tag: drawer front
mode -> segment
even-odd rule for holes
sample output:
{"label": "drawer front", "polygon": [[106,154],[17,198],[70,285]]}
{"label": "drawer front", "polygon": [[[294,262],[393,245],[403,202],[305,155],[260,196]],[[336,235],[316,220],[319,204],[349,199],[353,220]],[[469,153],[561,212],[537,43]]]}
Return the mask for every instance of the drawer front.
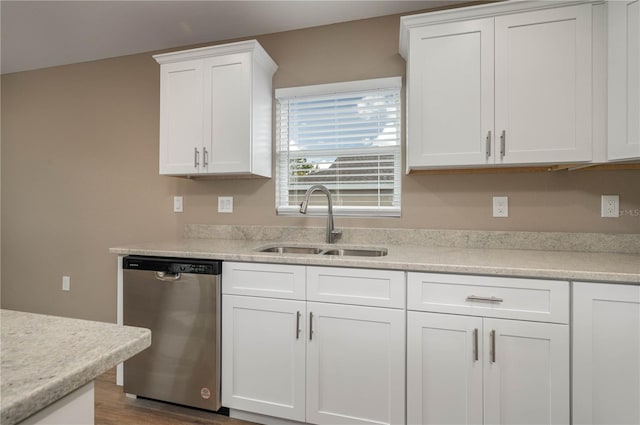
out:
{"label": "drawer front", "polygon": [[286,299],[305,300],[305,267],[301,266],[273,264],[249,263],[223,262],[222,287],[222,293],[227,294],[266,297]]}
{"label": "drawer front", "polygon": [[426,273],[408,273],[408,298],[407,305],[409,310],[425,311],[511,319],[561,323],[569,323],[569,283],[565,281],[497,277],[453,275]]}
{"label": "drawer front", "polygon": [[405,308],[405,272],[397,271],[362,269],[323,267],[307,267],[307,300],[312,301],[395,308]]}

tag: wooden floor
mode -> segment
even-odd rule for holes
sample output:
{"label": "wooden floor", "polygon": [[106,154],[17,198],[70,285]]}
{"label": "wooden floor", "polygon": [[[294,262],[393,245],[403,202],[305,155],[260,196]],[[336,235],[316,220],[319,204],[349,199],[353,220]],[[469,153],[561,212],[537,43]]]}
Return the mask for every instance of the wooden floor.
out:
{"label": "wooden floor", "polygon": [[252,423],[235,419],[202,410],[188,408],[146,399],[134,399],[126,397],[121,386],[115,385],[115,368],[96,378],[95,385],[95,425],[164,425],[187,424],[212,425],[256,425]]}

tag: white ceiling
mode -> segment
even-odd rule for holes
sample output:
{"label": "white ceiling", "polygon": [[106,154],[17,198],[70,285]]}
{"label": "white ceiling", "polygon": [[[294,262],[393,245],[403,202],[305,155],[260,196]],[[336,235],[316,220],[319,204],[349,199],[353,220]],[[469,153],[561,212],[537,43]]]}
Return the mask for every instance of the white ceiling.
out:
{"label": "white ceiling", "polygon": [[241,37],[245,37],[386,15],[402,13],[431,8],[460,1],[412,0],[369,0],[315,1],[311,0],[283,1],[210,1],[114,1],[50,1],[1,0],[0,4],[1,24],[1,70],[3,74],[87,61]]}

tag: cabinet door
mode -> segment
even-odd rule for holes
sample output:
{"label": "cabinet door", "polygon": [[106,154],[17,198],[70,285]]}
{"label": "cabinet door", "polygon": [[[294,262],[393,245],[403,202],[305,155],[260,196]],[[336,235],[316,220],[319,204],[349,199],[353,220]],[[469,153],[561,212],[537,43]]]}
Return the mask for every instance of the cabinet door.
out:
{"label": "cabinet door", "polygon": [[494,127],[493,104],[494,82],[493,57],[493,18],[435,25],[412,30],[408,76],[408,110],[407,163],[409,169],[445,166],[460,166],[492,163],[493,150],[487,148],[487,137],[492,140]]}
{"label": "cabinet door", "polygon": [[482,387],[483,360],[482,341],[482,318],[409,311],[408,315],[407,336],[407,424],[483,424]]}
{"label": "cabinet door", "polygon": [[625,1],[613,1],[607,2],[608,12],[608,79],[609,101],[608,126],[608,159],[613,160],[618,160],[640,158],[640,9],[640,0]]}
{"label": "cabinet door", "polygon": [[405,404],[405,316],[403,310],[317,303],[308,303],[309,327],[307,346],[307,422],[317,424],[401,424],[405,422],[404,408]]}
{"label": "cabinet door", "polygon": [[236,53],[208,58],[204,60],[204,91],[206,95],[204,106],[207,113],[204,119],[204,137],[207,153],[204,159],[204,170],[208,173],[246,173],[251,171],[251,99],[251,53]]}
{"label": "cabinet door", "polygon": [[202,77],[203,67],[201,59],[161,65],[160,98],[160,174],[194,174],[200,172],[199,164],[202,154],[201,150],[203,137],[203,96]]}
{"label": "cabinet door", "polygon": [[565,325],[496,319],[484,319],[484,357],[485,361],[484,382],[484,424],[568,424],[570,419],[569,382],[569,326]]}
{"label": "cabinet door", "polygon": [[495,123],[498,141],[503,155],[498,155],[498,162],[506,164],[577,162],[592,160],[591,101],[591,45],[592,5],[584,5],[505,15],[495,18]]}
{"label": "cabinet door", "polygon": [[222,340],[222,406],[276,417],[300,421],[305,421],[305,322],[306,314],[304,302],[239,296],[225,295],[223,299]]}
{"label": "cabinet door", "polygon": [[573,416],[574,424],[640,424],[640,286],[584,283],[575,283],[573,294]]}

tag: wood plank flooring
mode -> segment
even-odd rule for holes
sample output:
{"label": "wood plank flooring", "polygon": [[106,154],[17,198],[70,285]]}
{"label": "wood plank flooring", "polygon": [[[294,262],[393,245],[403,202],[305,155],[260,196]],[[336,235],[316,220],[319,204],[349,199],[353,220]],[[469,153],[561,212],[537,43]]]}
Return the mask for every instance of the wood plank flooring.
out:
{"label": "wood plank flooring", "polygon": [[133,399],[126,397],[121,387],[115,384],[115,368],[96,378],[95,385],[95,425],[180,425],[184,424],[207,425],[256,425],[253,423],[230,418],[210,412],[144,399]]}

